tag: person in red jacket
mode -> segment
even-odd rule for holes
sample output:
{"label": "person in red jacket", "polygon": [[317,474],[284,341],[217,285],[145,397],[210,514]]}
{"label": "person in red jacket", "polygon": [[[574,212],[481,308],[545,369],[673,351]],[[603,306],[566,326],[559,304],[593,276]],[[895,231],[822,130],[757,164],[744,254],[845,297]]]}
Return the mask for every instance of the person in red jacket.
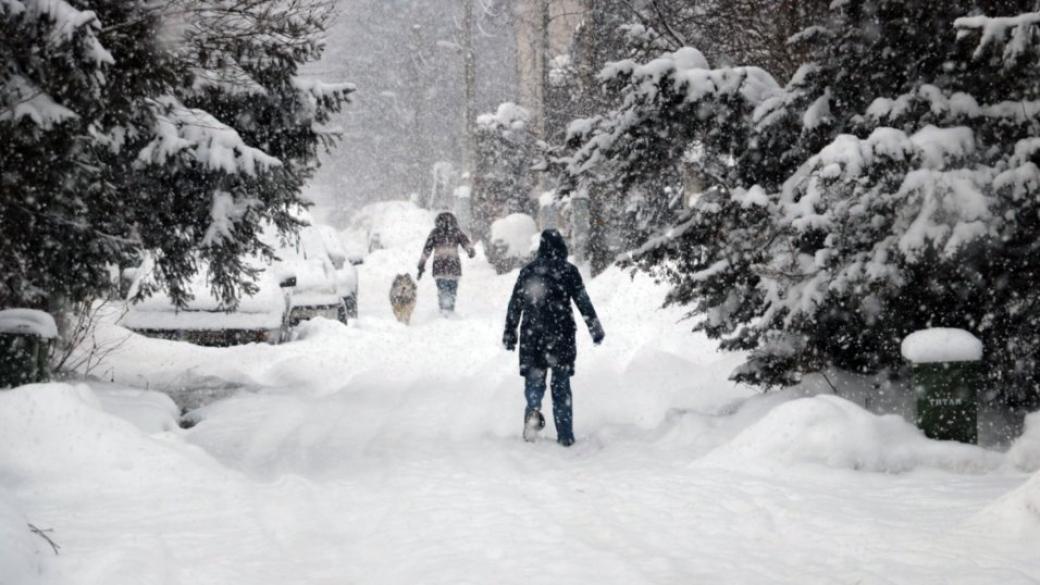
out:
{"label": "person in red jacket", "polygon": [[459,278],[462,274],[460,257],[458,251],[459,246],[465,249],[470,258],[475,257],[475,250],[468,237],[459,227],[456,217],[451,212],[442,212],[435,218],[435,226],[426,240],[418,266],[418,279],[422,278],[428,258],[433,255],[432,271],[438,290],[439,307],[442,313],[447,314],[454,312]]}

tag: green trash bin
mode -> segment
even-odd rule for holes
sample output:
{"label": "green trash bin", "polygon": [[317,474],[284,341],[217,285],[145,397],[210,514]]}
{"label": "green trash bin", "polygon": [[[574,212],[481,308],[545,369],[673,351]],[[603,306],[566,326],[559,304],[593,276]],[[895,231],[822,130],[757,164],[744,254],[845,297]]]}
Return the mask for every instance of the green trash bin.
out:
{"label": "green trash bin", "polygon": [[0,309],[0,388],[10,388],[26,384],[44,382],[49,379],[49,369],[48,362],[51,341],[57,336],[55,324],[51,316],[40,311],[25,309]]}
{"label": "green trash bin", "polygon": [[978,439],[978,390],[981,380],[982,343],[972,334],[961,329],[935,328],[915,332],[904,339],[902,345],[903,357],[912,363],[912,381],[916,402],[916,425],[930,438],[976,444]]}

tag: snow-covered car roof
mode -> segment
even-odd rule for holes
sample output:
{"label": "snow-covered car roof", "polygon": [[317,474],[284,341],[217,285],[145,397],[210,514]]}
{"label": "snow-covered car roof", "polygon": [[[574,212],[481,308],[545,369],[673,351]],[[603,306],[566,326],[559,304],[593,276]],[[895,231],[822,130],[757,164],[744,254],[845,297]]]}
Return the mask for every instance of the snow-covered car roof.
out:
{"label": "snow-covered car roof", "polygon": [[333,305],[342,302],[342,298],[356,291],[357,284],[356,271],[352,265],[345,262],[342,269],[336,269],[328,249],[330,244],[334,247],[338,240],[333,229],[314,224],[301,228],[299,236],[282,245],[276,233],[271,229],[265,238],[276,247],[277,261],[263,266],[257,281],[259,290],[255,295],[242,297],[236,310],[229,313],[217,298],[212,295],[204,269],[192,279],[188,286],[194,297],[185,310],[178,310],[167,294],[160,292],[132,306],[122,322],[128,328],[142,330],[212,330],[235,329],[274,329],[280,327],[287,308],[286,291],[279,285],[288,278],[295,278],[295,285],[289,290],[291,306],[314,306]]}
{"label": "snow-covered car roof", "polygon": [[221,302],[213,295],[202,270],[191,280],[188,287],[194,296],[186,310],[178,310],[166,293],[159,292],[132,306],[122,321],[123,326],[134,329],[171,330],[272,329],[280,327],[286,306],[285,300],[275,273],[265,270],[258,277],[258,292],[252,296],[243,296],[234,312],[227,312]]}

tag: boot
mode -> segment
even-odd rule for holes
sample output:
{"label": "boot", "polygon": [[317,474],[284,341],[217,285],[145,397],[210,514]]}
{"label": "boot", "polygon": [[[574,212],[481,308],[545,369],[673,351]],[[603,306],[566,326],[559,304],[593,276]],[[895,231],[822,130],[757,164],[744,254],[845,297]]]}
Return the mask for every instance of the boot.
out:
{"label": "boot", "polygon": [[542,414],[536,410],[531,410],[526,414],[523,435],[524,440],[528,442],[534,442],[538,434],[545,426],[545,420]]}

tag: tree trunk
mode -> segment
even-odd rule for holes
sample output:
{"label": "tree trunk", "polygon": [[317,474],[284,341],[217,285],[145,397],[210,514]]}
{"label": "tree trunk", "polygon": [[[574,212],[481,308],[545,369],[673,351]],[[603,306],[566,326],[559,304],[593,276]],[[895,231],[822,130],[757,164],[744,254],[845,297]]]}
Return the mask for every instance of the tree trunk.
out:
{"label": "tree trunk", "polygon": [[474,18],[473,13],[473,0],[464,0],[463,37],[464,83],[465,87],[464,130],[464,142],[463,165],[464,171],[472,177],[475,167],[476,146],[475,142],[476,96],[476,81],[475,58],[473,43]]}

